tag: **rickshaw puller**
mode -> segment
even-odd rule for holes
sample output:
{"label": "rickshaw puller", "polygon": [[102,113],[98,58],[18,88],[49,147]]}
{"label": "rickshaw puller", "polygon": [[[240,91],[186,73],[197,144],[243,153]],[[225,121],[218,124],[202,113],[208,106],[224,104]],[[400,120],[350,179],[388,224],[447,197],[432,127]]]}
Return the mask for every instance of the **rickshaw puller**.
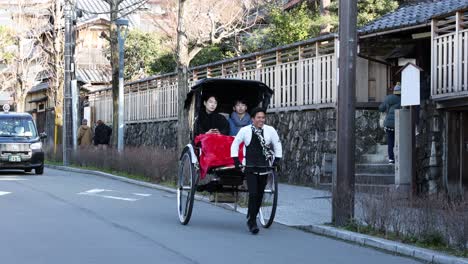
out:
{"label": "rickshaw puller", "polygon": [[272,164],[275,168],[282,157],[282,148],[280,140],[276,130],[272,127],[264,124],[265,122],[266,110],[258,107],[253,109],[251,114],[252,120],[252,125],[241,128],[234,140],[231,146],[231,157],[233,158],[236,168],[240,168],[241,164],[238,157],[239,147],[242,142],[244,142],[245,167],[244,171],[247,181],[249,196],[248,205],[247,224],[249,231],[256,235],[259,231],[256,220],[263,198],[265,186],[266,186],[269,168]]}

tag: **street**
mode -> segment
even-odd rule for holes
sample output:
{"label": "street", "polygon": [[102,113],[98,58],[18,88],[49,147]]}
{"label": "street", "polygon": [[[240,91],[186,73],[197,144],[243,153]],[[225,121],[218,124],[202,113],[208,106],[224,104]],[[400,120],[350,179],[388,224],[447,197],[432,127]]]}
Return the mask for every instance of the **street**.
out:
{"label": "street", "polygon": [[196,201],[191,221],[186,227],[178,223],[175,194],[168,193],[96,176],[61,171],[46,168],[43,176],[13,172],[0,172],[0,206],[1,210],[0,239],[0,263],[28,264],[101,263],[299,263],[420,263],[414,260],[308,233],[275,223],[269,230],[261,229],[259,235],[254,236],[247,232],[245,215],[231,211],[203,202]]}

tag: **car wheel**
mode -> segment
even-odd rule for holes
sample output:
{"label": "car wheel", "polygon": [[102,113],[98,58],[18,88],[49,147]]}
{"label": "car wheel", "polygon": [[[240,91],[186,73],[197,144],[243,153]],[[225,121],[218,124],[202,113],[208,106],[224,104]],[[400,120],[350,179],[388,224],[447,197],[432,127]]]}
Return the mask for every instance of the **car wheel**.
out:
{"label": "car wheel", "polygon": [[42,175],[44,170],[44,166],[40,166],[42,167],[35,168],[35,174],[40,175]]}
{"label": "car wheel", "polygon": [[33,170],[31,169],[24,169],[24,172],[29,173]]}

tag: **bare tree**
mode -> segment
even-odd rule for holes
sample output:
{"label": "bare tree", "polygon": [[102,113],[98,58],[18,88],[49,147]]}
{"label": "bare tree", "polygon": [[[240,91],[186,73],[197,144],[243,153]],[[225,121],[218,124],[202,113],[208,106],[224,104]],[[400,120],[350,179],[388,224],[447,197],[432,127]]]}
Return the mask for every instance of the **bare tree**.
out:
{"label": "bare tree", "polygon": [[14,72],[11,71],[11,68],[6,68],[2,70],[0,70],[0,92],[5,92],[3,91],[10,92],[13,90],[15,80],[15,76]]}
{"label": "bare tree", "polygon": [[112,71],[112,87],[113,113],[113,122],[112,145],[117,146],[118,134],[118,125],[119,93],[119,62],[118,39],[118,33],[116,24],[114,22],[118,19],[127,15],[133,12],[145,4],[148,0],[101,0],[109,5],[109,10],[108,14],[110,15],[110,20],[109,35],[108,39],[110,43],[110,60]]}
{"label": "bare tree", "polygon": [[[15,23],[16,27],[8,30],[14,32],[15,36],[12,44],[4,38],[0,42],[0,48],[10,44],[9,51],[13,58],[7,61],[8,67],[0,72],[1,90],[12,89],[17,99],[18,111],[24,110],[24,99],[35,80],[38,75],[41,74],[48,79],[50,87],[47,92],[48,93],[49,101],[56,109],[61,107],[63,98],[62,94],[63,78],[63,22],[62,1],[58,0],[45,0],[34,3],[29,3],[23,0],[12,3],[12,19]],[[13,43],[13,51],[11,51],[11,47]]]}
{"label": "bare tree", "polygon": [[259,8],[262,2],[259,1],[247,0],[179,0],[178,8],[177,29],[177,44],[176,49],[177,59],[178,99],[178,150],[180,153],[187,142],[189,141],[188,124],[187,116],[184,107],[184,100],[188,91],[188,69],[190,62],[203,48],[214,44],[218,44],[227,39],[247,30],[255,25],[257,21]]}
{"label": "bare tree", "polygon": [[47,74],[49,83],[49,89],[47,90],[47,94],[50,105],[54,107],[55,116],[54,125],[54,148],[58,143],[58,130],[63,124],[63,117],[62,119],[64,96],[64,59],[63,61],[64,55],[64,18],[63,1],[59,0],[51,0],[47,9],[50,18],[49,21],[49,30],[45,32],[42,38],[42,48],[47,57],[47,63],[44,67],[44,73]]}
{"label": "bare tree", "polygon": [[53,104],[55,108],[56,118],[55,133],[57,133],[57,126],[63,121],[61,113],[63,113],[64,85],[64,59],[63,61],[64,53],[64,39],[65,41],[64,31],[61,30],[64,26],[64,20],[60,18],[64,17],[64,11],[60,1],[56,0],[55,4],[51,6],[51,12],[54,18],[53,31],[51,31],[51,35],[48,36],[53,44],[52,55],[52,60],[50,64],[51,69],[52,73],[52,81],[50,85],[49,94],[49,98],[53,99]]}
{"label": "bare tree", "polygon": [[[320,0],[320,13],[321,17],[324,17],[329,18],[330,16],[330,12],[329,7],[330,9],[331,0]],[[330,23],[326,23],[326,24],[321,25],[321,30],[320,32],[321,34],[326,33],[330,33],[332,27]],[[330,19],[326,19],[327,22]]]}
{"label": "bare tree", "polygon": [[13,60],[15,56],[15,36],[13,29],[5,26],[0,26],[0,91],[9,91],[11,92],[14,85],[14,81],[15,77],[11,66]]}
{"label": "bare tree", "polygon": [[34,3],[24,0],[19,0],[14,7],[15,11],[12,18],[15,23],[15,29],[16,36],[15,43],[16,49],[14,53],[13,65],[10,66],[14,69],[15,80],[14,93],[17,111],[22,112],[25,110],[25,100],[28,92],[34,83],[38,75],[47,64],[47,57],[42,49],[43,45],[43,35],[48,29],[49,18],[46,7],[51,3],[40,2]]}

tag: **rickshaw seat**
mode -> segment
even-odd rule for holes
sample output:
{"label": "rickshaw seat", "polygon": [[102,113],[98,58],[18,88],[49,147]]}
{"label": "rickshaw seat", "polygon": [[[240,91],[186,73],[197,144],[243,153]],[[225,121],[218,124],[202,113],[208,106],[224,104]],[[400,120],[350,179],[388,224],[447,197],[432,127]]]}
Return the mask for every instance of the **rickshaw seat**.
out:
{"label": "rickshaw seat", "polygon": [[[200,168],[200,178],[204,179],[208,171],[215,168],[219,170],[224,167],[225,168],[233,168],[234,164],[232,157],[231,159],[230,151],[231,145],[235,137],[216,134],[201,134],[196,137],[194,142],[196,146],[200,146],[199,158]],[[243,145],[241,145],[239,151],[239,159],[242,160],[243,158]]]}

